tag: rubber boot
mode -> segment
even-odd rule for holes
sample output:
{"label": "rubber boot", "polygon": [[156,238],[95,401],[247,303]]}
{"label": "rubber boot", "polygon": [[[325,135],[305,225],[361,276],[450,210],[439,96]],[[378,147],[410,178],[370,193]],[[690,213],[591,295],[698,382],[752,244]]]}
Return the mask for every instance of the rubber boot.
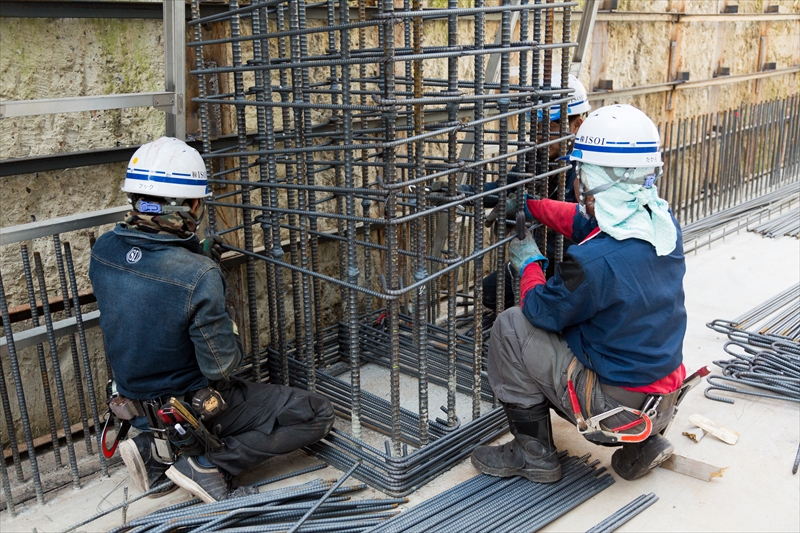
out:
{"label": "rubber boot", "polygon": [[474,467],[483,473],[494,476],[503,477],[522,476],[533,482],[552,483],[562,479],[561,466],[552,437],[552,428],[550,420],[549,407],[546,403],[529,408],[522,408],[504,404],[504,408],[514,439],[503,445],[495,446],[480,446],[474,450],[471,459]]}
{"label": "rubber boot", "polygon": [[630,481],[640,478],[658,466],[671,456],[674,449],[672,445],[666,438],[658,434],[649,437],[641,443],[625,444],[612,455],[612,467],[617,474],[624,479]]}

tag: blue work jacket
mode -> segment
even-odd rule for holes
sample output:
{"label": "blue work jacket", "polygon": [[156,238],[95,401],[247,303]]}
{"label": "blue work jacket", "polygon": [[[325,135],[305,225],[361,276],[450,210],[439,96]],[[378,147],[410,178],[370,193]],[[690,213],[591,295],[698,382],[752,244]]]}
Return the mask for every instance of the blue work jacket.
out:
{"label": "blue work jacket", "polygon": [[151,234],[117,225],[114,230],[101,236],[92,250],[89,274],[100,311],[100,326],[105,338],[107,356],[113,369],[118,390],[123,396],[134,399],[148,399],[168,395],[180,395],[206,386],[208,381],[229,377],[242,359],[241,345],[225,307],[223,274],[214,261],[201,254],[197,237],[183,238],[169,234]]}
{"label": "blue work jacket", "polygon": [[676,370],[682,362],[682,349],[687,320],[684,302],[683,280],[685,267],[680,226],[673,217],[677,232],[676,248],[667,256],[658,256],[650,243],[637,239],[617,240],[602,232],[584,241],[597,226],[595,220],[587,220],[580,215],[576,206],[571,240],[582,244],[571,246],[553,276],[546,283],[535,286],[527,293],[522,306],[524,314],[533,325],[549,331],[560,332],[579,361],[595,372],[602,383],[625,387],[642,387],[655,382]]}

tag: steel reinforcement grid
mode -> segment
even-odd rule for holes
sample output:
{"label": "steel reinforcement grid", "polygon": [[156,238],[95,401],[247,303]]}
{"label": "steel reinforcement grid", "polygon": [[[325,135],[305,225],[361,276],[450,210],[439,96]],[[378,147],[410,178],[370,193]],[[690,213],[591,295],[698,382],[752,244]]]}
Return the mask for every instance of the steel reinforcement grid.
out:
{"label": "steel reinforcement grid", "polygon": [[[504,0],[488,5],[484,1],[424,3],[419,0],[306,3],[302,0],[271,0],[243,5],[231,0],[228,13],[200,18],[198,1],[192,2],[195,64],[200,96],[194,100],[201,120],[204,154],[215,193],[208,210],[210,227],[225,238],[227,249],[243,256],[240,322],[249,355],[241,371],[254,379],[314,389],[328,396],[350,427],[336,429],[312,450],[323,459],[344,469],[363,461],[355,476],[392,494],[406,494],[506,429],[506,421],[492,401],[485,373],[482,279],[489,271],[498,270],[498,313],[503,306],[505,244],[516,236],[515,219],[487,228],[487,204],[515,198],[521,212],[523,193],[546,195],[557,184],[563,199],[565,162],[548,163],[548,148],[554,144],[565,155],[569,138],[565,119],[556,134],[549,133],[551,105],[566,116],[567,88],[549,86],[554,72],[568,79],[571,2]],[[388,368],[385,386],[374,392],[361,386],[362,364],[369,362]],[[402,409],[400,373],[412,375],[418,383],[416,410]],[[444,418],[431,418],[429,387],[445,387]],[[229,148],[211,151],[211,139],[218,132],[234,134],[239,142]],[[462,393],[471,398],[471,420],[462,422],[456,414],[456,398]],[[385,451],[365,443],[365,428],[388,436]],[[216,58],[227,56],[231,62],[223,67]],[[564,243],[554,243],[560,258]],[[540,242],[548,235],[537,229]]]}

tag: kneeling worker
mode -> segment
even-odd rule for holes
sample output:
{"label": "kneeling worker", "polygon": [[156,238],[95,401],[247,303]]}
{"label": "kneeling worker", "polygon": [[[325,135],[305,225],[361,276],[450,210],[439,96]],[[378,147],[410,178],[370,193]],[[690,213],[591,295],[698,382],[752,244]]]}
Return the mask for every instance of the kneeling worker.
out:
{"label": "kneeling worker", "polygon": [[[577,425],[581,433],[591,442],[622,447],[612,455],[612,468],[626,481],[639,478],[668,458],[674,447],[660,434],[672,419],[685,372],[682,362],[682,347],[686,326],[683,285],[685,266],[680,227],[654,185],[662,166],[657,127],[643,112],[629,105],[611,105],[592,112],[579,129],[570,158],[577,163],[579,203],[526,199],[526,214],[575,242],[547,282],[543,273],[547,263],[530,234],[523,240],[514,240],[509,246],[511,261],[521,274],[521,306],[508,309],[498,317],[491,332],[488,359],[488,375],[491,386],[504,407],[514,439],[502,446],[480,446],[473,452],[472,463],[482,473],[504,477],[519,475],[537,482],[555,482],[561,478],[561,468],[553,441],[550,408]],[[607,414],[599,423],[590,417]]]}
{"label": "kneeling worker", "polygon": [[116,387],[109,406],[119,417],[143,432],[119,444],[120,453],[135,486],[145,492],[169,479],[208,503],[254,492],[253,487],[236,487],[238,475],[255,467],[274,455],[288,453],[317,441],[326,435],[335,421],[332,405],[326,397],[299,389],[246,381],[232,376],[243,356],[237,328],[226,312],[224,277],[217,263],[219,236],[200,241],[195,233],[204,211],[204,198],[210,196],[204,161],[198,152],[178,139],[164,137],[140,147],[131,158],[123,188],[133,206],[125,221],[98,239],[92,251],[89,273],[101,315],[100,322]]}

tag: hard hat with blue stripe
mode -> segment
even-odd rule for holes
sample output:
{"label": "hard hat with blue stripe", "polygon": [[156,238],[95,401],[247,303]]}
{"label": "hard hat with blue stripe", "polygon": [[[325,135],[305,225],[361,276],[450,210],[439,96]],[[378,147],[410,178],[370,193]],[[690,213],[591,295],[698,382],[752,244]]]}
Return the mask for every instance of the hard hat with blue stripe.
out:
{"label": "hard hat with blue stripe", "polygon": [[591,113],[581,125],[576,135],[572,152],[569,156],[570,160],[607,167],[639,168],[663,166],[660,148],[660,137],[657,127],[647,115],[636,107],[625,104],[617,104],[603,107]]}
{"label": "hard hat with blue stripe", "polygon": [[[588,101],[588,97],[587,92],[583,84],[573,74],[568,74],[568,88],[573,90],[569,93],[570,99],[568,102],[567,111],[568,116],[580,115],[591,111],[591,106]],[[549,120],[553,121],[561,119],[561,105],[557,104],[550,107],[549,114]],[[551,79],[551,88],[557,88],[561,87],[561,79],[560,72],[555,71]],[[542,110],[538,110],[538,118],[541,122],[543,118]]]}
{"label": "hard hat with blue stripe", "polygon": [[205,164],[199,152],[179,139],[168,137],[162,137],[154,141],[143,145],[133,154],[128,166],[122,190],[127,193],[159,197],[184,199],[203,198],[211,196]]}

